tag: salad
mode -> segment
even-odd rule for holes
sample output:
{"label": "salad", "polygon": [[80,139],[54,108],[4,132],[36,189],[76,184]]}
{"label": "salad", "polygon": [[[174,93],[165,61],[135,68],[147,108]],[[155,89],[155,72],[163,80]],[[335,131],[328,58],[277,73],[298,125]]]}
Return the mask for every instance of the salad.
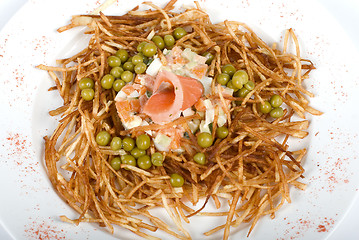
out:
{"label": "salad", "polygon": [[[204,233],[206,237],[218,231],[223,231],[223,239],[228,239],[231,229],[245,222],[251,223],[248,235],[262,216],[269,215],[274,218],[276,212],[286,203],[291,203],[290,194],[291,186],[304,190],[306,185],[299,181],[305,172],[301,162],[306,153],[306,149],[293,149],[288,142],[288,138],[305,138],[309,124],[305,114],[321,115],[320,111],[310,107],[307,97],[314,97],[302,84],[315,68],[310,60],[301,58],[298,41],[292,28],[285,32],[283,51],[274,44],[270,46],[263,41],[244,23],[229,21],[214,24],[196,1],[195,6],[181,11],[173,11],[176,1],[171,1],[161,8],[150,2],[144,2],[150,9],[140,10],[138,6],[122,16],[107,16],[102,13],[73,16],[70,25],[59,28],[60,32],[80,26],[87,26],[86,34],[92,35],[87,47],[72,57],[58,60],[59,66],[37,66],[49,73],[55,84],[50,90],[58,91],[64,103],[58,108],[49,112],[51,116],[61,115],[58,125],[51,136],[45,136],[45,162],[49,178],[60,197],[80,215],[75,220],[61,215],[62,220],[70,223],[93,222],[106,227],[113,234],[115,224],[147,239],[157,239],[155,231],[163,231],[179,239],[191,239],[191,233],[186,230],[184,223],[189,223],[192,216],[197,215],[210,217],[227,216],[223,224]],[[152,210],[160,208],[164,209],[176,227],[172,228]],[[206,212],[206,204],[212,204],[218,209],[223,205],[228,207],[226,212]],[[288,51],[289,41],[295,44],[295,54]],[[202,199],[204,203],[201,207],[196,206]]]}

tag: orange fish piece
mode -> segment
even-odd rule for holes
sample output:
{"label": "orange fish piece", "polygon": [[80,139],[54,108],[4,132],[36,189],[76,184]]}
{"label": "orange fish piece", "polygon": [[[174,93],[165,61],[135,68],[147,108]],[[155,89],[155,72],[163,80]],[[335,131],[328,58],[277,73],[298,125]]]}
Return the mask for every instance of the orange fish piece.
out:
{"label": "orange fish piece", "polygon": [[199,79],[202,79],[205,75],[207,73],[208,65],[206,64],[201,64],[196,66],[192,69],[192,73]]}

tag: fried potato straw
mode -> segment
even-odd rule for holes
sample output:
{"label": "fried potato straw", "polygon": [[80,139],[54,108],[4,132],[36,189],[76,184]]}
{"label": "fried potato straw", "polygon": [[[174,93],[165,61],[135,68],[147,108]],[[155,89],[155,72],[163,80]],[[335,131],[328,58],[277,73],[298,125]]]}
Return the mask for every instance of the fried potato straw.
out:
{"label": "fried potato straw", "polygon": [[[79,26],[88,26],[87,34],[92,36],[87,47],[71,58],[58,60],[59,66],[55,67],[41,65],[37,67],[47,71],[56,84],[50,90],[57,90],[63,100],[63,105],[49,113],[53,116],[61,114],[61,120],[51,137],[45,137],[45,158],[48,176],[57,192],[80,216],[74,220],[61,216],[62,220],[70,223],[95,222],[114,233],[114,224],[125,228],[146,239],[158,239],[149,233],[161,230],[179,239],[191,239],[190,233],[185,229],[183,222],[189,223],[192,215],[209,216],[226,216],[227,220],[221,225],[203,234],[207,236],[223,229],[223,239],[228,239],[231,228],[246,222],[251,224],[248,235],[261,217],[268,214],[273,219],[277,210],[286,202],[290,203],[290,185],[305,190],[305,184],[298,182],[304,172],[301,162],[306,153],[306,149],[289,152],[288,137],[306,138],[309,122],[305,118],[305,112],[316,115],[322,114],[308,105],[307,97],[314,97],[302,84],[314,68],[310,60],[301,59],[297,39],[292,29],[286,31],[283,51],[267,45],[244,23],[229,21],[213,24],[205,12],[198,5],[181,13],[173,12],[175,1],[170,1],[163,9],[148,2],[143,3],[153,9],[138,12],[138,7],[122,16],[88,15],[73,16],[71,23],[57,30],[61,32]],[[225,139],[217,139],[210,148],[201,148],[187,125],[187,121],[201,116],[180,118],[170,124],[141,126],[126,131],[122,126],[114,105],[115,91],[101,88],[100,79],[111,70],[106,63],[106,58],[120,49],[126,49],[131,55],[135,54],[137,45],[143,41],[151,42],[149,36],[171,34],[176,27],[191,29],[188,35],[175,42],[177,47],[188,48],[199,54],[210,52],[215,56],[209,67],[208,75],[213,77],[211,98],[217,98],[222,104],[227,118],[229,133]],[[112,135],[129,135],[136,136],[148,130],[167,127],[172,125],[183,126],[190,137],[182,139],[181,145],[185,150],[183,154],[167,153],[162,167],[153,167],[147,170],[123,164],[118,172],[109,163],[119,152],[97,145],[95,137],[99,131],[106,130]],[[255,83],[255,87],[245,98],[224,96],[215,83],[216,76],[221,73],[221,66],[229,63],[248,72],[249,79]],[[287,106],[283,116],[275,120],[257,111],[257,105],[268,100],[274,94],[280,95]],[[85,101],[81,98],[78,82],[82,77],[90,77],[95,81],[93,101]],[[228,212],[203,212],[204,205],[195,210],[187,205],[196,203],[205,198],[205,204],[212,202],[218,208],[224,203],[228,203]],[[175,172],[180,173],[186,180],[182,188],[172,188],[169,175]],[[173,221],[174,229],[155,215],[152,209],[162,207]],[[204,152],[208,158],[207,165],[195,164],[192,156],[197,152]],[[291,42],[295,45],[296,53],[292,55],[288,49]],[[162,52],[158,49],[162,63],[167,62]],[[291,120],[294,114],[304,119],[300,121]],[[153,145],[148,151],[153,153],[155,149]],[[228,100],[232,101],[230,106],[226,104]],[[279,135],[284,139],[279,143]]]}

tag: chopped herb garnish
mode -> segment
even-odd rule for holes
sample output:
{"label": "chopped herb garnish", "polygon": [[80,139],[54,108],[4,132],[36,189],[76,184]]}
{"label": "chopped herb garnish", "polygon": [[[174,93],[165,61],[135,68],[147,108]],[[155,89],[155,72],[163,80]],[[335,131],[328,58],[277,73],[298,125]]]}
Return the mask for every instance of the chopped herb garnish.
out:
{"label": "chopped herb garnish", "polygon": [[211,123],[208,125],[211,132],[213,132],[213,123]]}
{"label": "chopped herb garnish", "polygon": [[152,92],[148,91],[146,91],[146,95],[147,97],[151,97],[152,96]]}
{"label": "chopped herb garnish", "polygon": [[189,139],[189,135],[188,132],[184,132],[184,138],[185,138]]}
{"label": "chopped herb garnish", "polygon": [[149,58],[146,63],[145,61],[145,63],[147,66],[151,64],[152,63],[154,59],[153,58]]}

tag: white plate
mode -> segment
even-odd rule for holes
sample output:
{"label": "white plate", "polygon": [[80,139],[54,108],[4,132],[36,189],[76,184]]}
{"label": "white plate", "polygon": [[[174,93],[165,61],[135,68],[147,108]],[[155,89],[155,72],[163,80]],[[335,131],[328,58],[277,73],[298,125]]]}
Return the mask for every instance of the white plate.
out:
{"label": "white plate", "polygon": [[[249,239],[325,239],[339,223],[356,195],[358,186],[359,174],[358,150],[359,146],[357,121],[358,83],[357,51],[351,40],[330,14],[316,1],[260,1],[216,1],[208,0],[199,2],[209,11],[213,21],[225,19],[243,21],[256,30],[265,41],[281,40],[285,29],[292,27],[298,36],[302,47],[302,56],[310,58],[317,68],[306,83],[308,88],[317,96],[311,100],[313,106],[325,112],[321,117],[312,117],[309,137],[300,143],[308,146],[309,151],[304,166],[306,170],[304,182],[308,183],[308,189],[304,192],[292,189],[291,195],[293,203],[287,204],[277,213],[275,220],[265,217],[258,223]],[[47,178],[43,163],[43,147],[42,136],[51,132],[56,125],[54,119],[49,117],[47,111],[61,104],[55,92],[45,91],[52,83],[46,73],[33,67],[39,64],[54,64],[55,60],[69,55],[78,50],[83,43],[77,29],[60,34],[55,29],[68,23],[71,15],[90,12],[99,5],[99,1],[58,1],[32,0],[25,4],[0,33],[0,95],[1,109],[0,152],[2,182],[0,186],[1,195],[0,221],[11,235],[17,239],[112,239],[112,236],[93,225],[84,223],[77,227],[60,221],[58,216],[65,214],[71,218],[77,216],[54,192]],[[209,229],[214,220],[206,218],[192,219],[189,227],[194,239],[202,239],[201,233]],[[122,1],[104,12],[119,15],[135,6],[135,1],[127,4]],[[246,235],[248,229],[242,228],[233,233],[230,239],[237,239]],[[123,231],[121,237],[132,239],[127,231]],[[221,235],[217,235],[209,239],[217,239]]]}

